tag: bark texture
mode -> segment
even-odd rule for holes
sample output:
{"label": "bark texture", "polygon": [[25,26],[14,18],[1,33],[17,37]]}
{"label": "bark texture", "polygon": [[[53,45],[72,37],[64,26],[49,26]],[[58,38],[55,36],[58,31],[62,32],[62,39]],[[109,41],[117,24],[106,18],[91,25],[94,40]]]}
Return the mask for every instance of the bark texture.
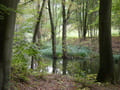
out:
{"label": "bark texture", "polygon": [[[85,6],[85,9],[83,12],[84,14],[83,18],[84,16],[83,21],[83,35],[84,41],[86,39],[87,29],[87,24],[88,12],[88,1],[84,2],[83,0],[83,7]],[[84,9],[84,8],[83,8],[83,9]]]}
{"label": "bark texture", "polygon": [[51,26],[51,30],[52,42],[52,46],[53,60],[53,66],[52,64],[53,68],[53,73],[57,72],[56,71],[56,59],[57,61],[56,54],[56,33],[53,19],[51,11],[51,5],[50,0],[48,0],[48,8],[50,20]]}
{"label": "bark texture", "polygon": [[[2,15],[4,18],[0,20],[0,90],[8,90],[9,86],[10,72],[11,67],[10,66],[11,59],[12,53],[12,46],[13,38],[15,23],[16,16],[16,12],[11,10],[12,11],[8,10],[6,14],[5,12],[1,10],[2,14]],[[0,0],[0,4],[1,4],[8,8],[12,8],[12,9],[16,10],[17,6],[18,0]]]}
{"label": "bark texture", "polygon": [[99,17],[99,42],[100,58],[100,65],[99,72],[97,77],[97,81],[102,82],[112,82],[114,78],[114,68],[113,63],[114,65],[113,60],[112,48],[111,39],[111,12],[112,0],[100,0],[100,4]]}
{"label": "bark texture", "polygon": [[[69,17],[70,19],[70,13],[72,12],[70,12],[72,5],[72,3],[69,5],[67,13],[66,12],[66,7],[65,6],[66,0],[62,0],[62,12],[63,22],[62,35],[62,46],[63,60],[63,75],[67,74],[66,73],[67,67],[67,45],[66,41],[67,35],[67,24]],[[72,0],[71,0],[72,2],[74,1]]]}

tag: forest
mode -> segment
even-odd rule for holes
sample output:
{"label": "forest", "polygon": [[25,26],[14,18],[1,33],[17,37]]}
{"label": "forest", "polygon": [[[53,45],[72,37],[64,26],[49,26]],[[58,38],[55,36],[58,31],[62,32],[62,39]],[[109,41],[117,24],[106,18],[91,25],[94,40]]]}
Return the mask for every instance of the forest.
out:
{"label": "forest", "polygon": [[0,90],[120,90],[120,0],[0,0]]}

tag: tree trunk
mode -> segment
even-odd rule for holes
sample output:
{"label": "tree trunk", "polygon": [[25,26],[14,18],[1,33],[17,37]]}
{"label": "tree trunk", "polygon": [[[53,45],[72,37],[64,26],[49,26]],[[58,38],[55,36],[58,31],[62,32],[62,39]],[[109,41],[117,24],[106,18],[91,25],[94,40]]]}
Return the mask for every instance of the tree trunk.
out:
{"label": "tree trunk", "polygon": [[67,60],[67,51],[66,38],[66,26],[67,24],[66,19],[66,15],[65,4],[65,0],[62,0],[62,9],[63,21],[63,25],[62,38],[62,45],[63,59],[63,74],[65,75],[66,74]]}
{"label": "tree trunk", "polygon": [[48,8],[50,20],[51,25],[51,29],[52,39],[52,45],[53,59],[53,73],[57,72],[56,71],[56,59],[57,61],[56,54],[56,33],[55,29],[52,15],[51,11],[51,7],[50,0],[48,0]]}
{"label": "tree trunk", "polygon": [[119,38],[120,36],[120,26],[119,28]]}
{"label": "tree trunk", "polygon": [[[80,30],[81,32],[80,27],[82,27],[82,25],[80,25],[81,19],[81,12],[78,12],[78,9],[76,9],[76,21],[78,22],[77,27],[78,34],[79,44],[80,42],[80,35],[81,33]],[[79,5],[79,1],[77,0],[77,4]],[[80,7],[79,9],[81,9]]]}
{"label": "tree trunk", "polygon": [[90,26],[90,35],[91,41],[93,37],[93,33],[92,26]]}
{"label": "tree trunk", "polygon": [[[45,5],[46,0],[43,0],[42,6],[40,12],[39,13],[39,17],[38,15],[37,21],[35,27],[33,38],[33,41],[31,42],[35,43],[36,42],[36,38],[39,31],[39,27],[42,15],[43,10]],[[34,69],[34,57],[32,55],[31,64],[31,69]]]}
{"label": "tree trunk", "polygon": [[[16,16],[16,12],[14,11],[8,11],[8,13],[5,13],[5,12],[1,10],[2,11],[2,15],[4,18],[0,20],[0,90],[7,90],[9,89],[9,85],[7,84],[9,84],[10,74],[11,64],[10,66],[12,54],[12,46],[13,38],[15,23]],[[7,8],[11,8],[15,10],[16,10],[17,6],[18,0],[0,0],[0,4],[1,4],[7,7]]]}
{"label": "tree trunk", "polygon": [[[67,67],[67,45],[66,41],[67,35],[67,28],[66,30],[67,26],[67,23],[70,17],[70,12],[72,5],[72,4],[71,2],[68,8],[67,14],[66,15],[66,10],[65,5],[66,1],[64,0],[62,0],[62,10],[63,22],[62,35],[62,46],[63,60],[63,75],[67,74],[66,73]],[[72,2],[74,1],[72,0],[71,0]]]}
{"label": "tree trunk", "polygon": [[112,0],[100,0],[100,4],[99,17],[99,42],[100,58],[100,65],[99,72],[97,77],[97,81],[102,82],[112,82],[114,78],[114,68],[113,63],[114,65],[113,58],[112,50],[111,39],[111,12]]}
{"label": "tree trunk", "polygon": [[[84,11],[86,12],[84,12],[85,14],[84,19],[83,24],[84,22],[83,27],[83,35],[84,41],[86,39],[87,29],[87,23],[88,11],[88,1],[86,1],[86,7]],[[84,4],[83,3],[83,5],[84,5]]]}

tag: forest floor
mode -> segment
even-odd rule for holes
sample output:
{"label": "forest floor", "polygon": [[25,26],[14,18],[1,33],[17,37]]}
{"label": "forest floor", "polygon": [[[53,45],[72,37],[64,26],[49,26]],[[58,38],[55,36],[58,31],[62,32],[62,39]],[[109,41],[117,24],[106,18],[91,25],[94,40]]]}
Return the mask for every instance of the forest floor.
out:
{"label": "forest floor", "polygon": [[[58,75],[50,74],[52,75],[41,76],[43,77],[39,76],[35,77],[36,76],[32,76],[28,77],[30,78],[29,82],[25,83],[19,83],[15,84],[17,88],[17,89],[10,88],[12,89],[10,90],[120,90],[120,85],[103,84],[92,82],[94,81],[82,81],[80,82],[69,76]],[[14,85],[13,87],[15,87]]]}
{"label": "forest floor", "polygon": [[[28,77],[29,79],[27,83],[23,82],[17,82],[16,84],[16,81],[12,81],[13,83],[13,84],[10,90],[120,90],[120,85],[103,84],[94,82],[93,80],[85,80],[85,78],[81,78],[81,80],[78,80],[72,77],[68,76],[59,75],[51,74],[46,74],[48,75],[44,75],[40,76],[41,75],[36,76],[32,75]],[[99,51],[98,48],[99,47],[98,44],[98,40],[97,38],[93,38],[93,39],[88,38],[85,40],[81,39],[81,41],[79,41],[79,40],[75,38],[76,39],[70,39],[68,43],[69,44],[77,45],[90,47],[92,49],[97,52]],[[120,37],[112,37],[112,45],[113,53],[116,54],[120,54]],[[16,89],[13,88],[16,87]]]}
{"label": "forest floor", "polygon": [[[91,38],[93,39],[89,38],[86,38],[86,40],[82,39],[80,40],[76,38],[72,39],[70,37],[70,40],[68,40],[68,44],[78,45],[83,46],[89,47],[90,48],[94,51],[98,52],[99,50],[98,38]],[[120,36],[118,37],[119,36],[115,37],[112,37],[112,45],[113,53],[116,54],[120,54]]]}

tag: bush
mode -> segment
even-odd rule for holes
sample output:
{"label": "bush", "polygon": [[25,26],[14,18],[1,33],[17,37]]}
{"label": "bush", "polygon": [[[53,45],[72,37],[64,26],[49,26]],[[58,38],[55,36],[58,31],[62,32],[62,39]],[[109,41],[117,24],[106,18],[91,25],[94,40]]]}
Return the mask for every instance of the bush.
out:
{"label": "bush", "polygon": [[29,78],[28,77],[30,73],[27,66],[21,63],[17,63],[19,64],[12,64],[11,73],[11,79],[18,82],[26,82],[26,84],[29,80]]}
{"label": "bush", "polygon": [[34,56],[36,56],[37,58],[38,54],[40,54],[36,45],[28,42],[24,40],[19,40],[21,41],[17,41],[13,42],[15,43],[13,47],[13,54],[12,65],[11,76],[12,80],[13,80],[21,82],[26,82],[30,79],[28,79],[28,75],[30,74],[30,70],[28,70],[30,66],[30,62],[31,58],[29,57]]}
{"label": "bush", "polygon": [[[89,57],[89,55],[93,52],[91,50],[86,47],[82,47],[70,45],[68,46],[67,47],[67,51],[69,56],[74,56],[78,57],[76,56],[83,57]],[[47,57],[52,58],[52,46],[47,44],[46,48],[41,49],[39,52],[41,52],[42,56],[43,57]],[[62,47],[59,43],[59,45],[57,45],[56,49],[56,53],[58,58],[62,58]],[[45,46],[44,45],[44,47],[45,47]]]}

